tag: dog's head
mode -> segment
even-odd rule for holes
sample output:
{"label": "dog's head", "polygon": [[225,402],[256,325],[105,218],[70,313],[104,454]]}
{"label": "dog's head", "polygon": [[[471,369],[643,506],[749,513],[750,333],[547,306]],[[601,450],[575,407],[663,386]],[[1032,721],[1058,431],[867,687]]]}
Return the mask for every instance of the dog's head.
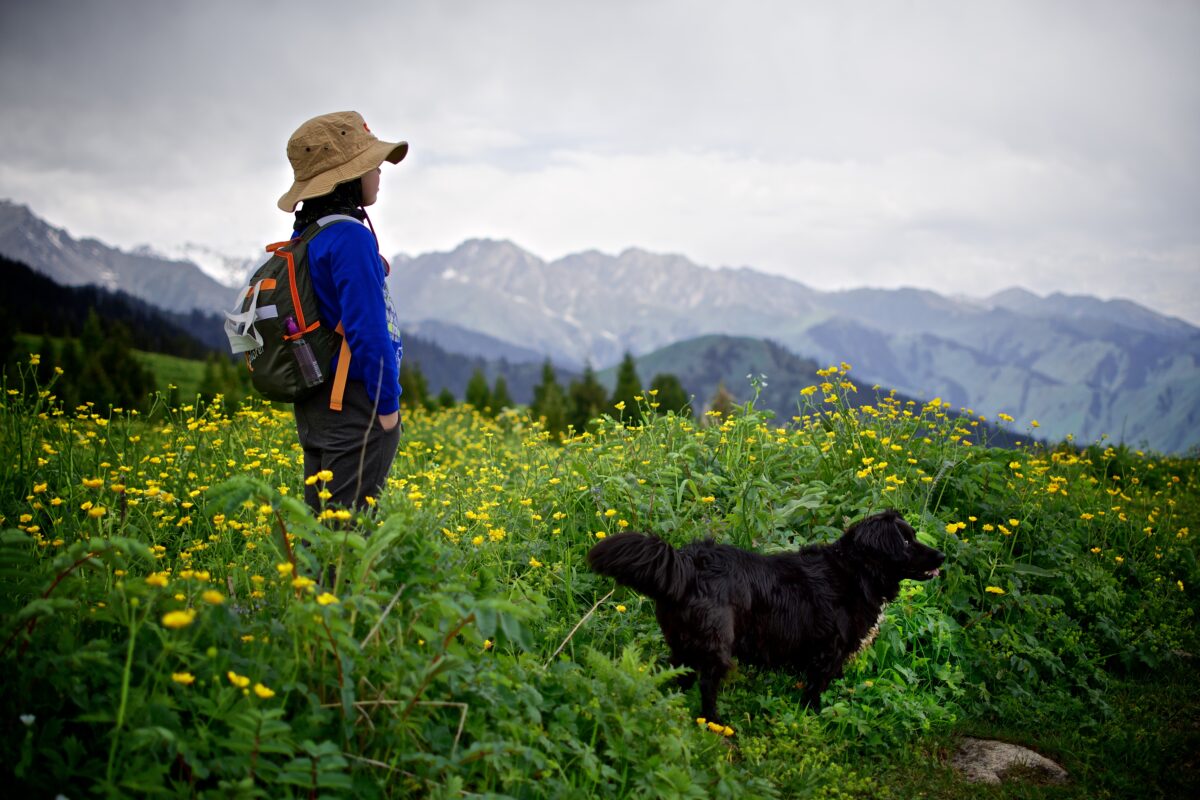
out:
{"label": "dog's head", "polygon": [[847,548],[888,577],[896,579],[928,580],[939,575],[939,568],[945,560],[945,554],[918,541],[914,530],[897,511],[889,510],[863,519],[849,528],[843,537]]}

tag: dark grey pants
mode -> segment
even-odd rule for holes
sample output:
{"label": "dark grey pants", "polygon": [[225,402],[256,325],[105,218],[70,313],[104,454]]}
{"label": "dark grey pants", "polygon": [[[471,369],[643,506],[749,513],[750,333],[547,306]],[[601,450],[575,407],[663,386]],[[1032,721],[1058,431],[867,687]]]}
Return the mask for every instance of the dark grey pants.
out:
{"label": "dark grey pants", "polygon": [[[330,410],[329,403],[333,380],[328,382],[317,394],[294,405],[298,436],[304,453],[304,474],[306,478],[323,470],[330,470],[334,476],[325,486],[333,495],[325,502],[348,508],[364,508],[366,496],[379,497],[397,451],[401,432],[401,425],[386,433],[381,428],[371,400],[361,382],[347,381],[341,412]],[[318,493],[321,483],[305,486],[305,501],[315,510],[321,508]]]}

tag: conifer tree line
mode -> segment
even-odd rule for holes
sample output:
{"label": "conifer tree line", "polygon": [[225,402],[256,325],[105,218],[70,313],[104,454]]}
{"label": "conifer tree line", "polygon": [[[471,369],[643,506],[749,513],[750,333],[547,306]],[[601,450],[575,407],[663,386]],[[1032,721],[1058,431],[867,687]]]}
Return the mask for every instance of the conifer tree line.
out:
{"label": "conifer tree line", "polygon": [[632,355],[627,352],[618,368],[616,385],[610,398],[589,363],[579,379],[570,382],[565,391],[558,382],[554,368],[548,359],[543,363],[542,380],[535,388],[530,410],[531,417],[542,421],[547,431],[554,435],[561,435],[570,431],[577,434],[586,431],[599,416],[607,414],[631,426],[644,422],[644,413],[690,415],[690,399],[676,376],[663,373],[655,376],[648,390],[643,390]]}
{"label": "conifer tree line", "polygon": [[[110,407],[142,408],[155,390],[155,376],[133,354],[133,340],[129,328],[120,321],[105,322],[92,310],[85,319],[79,336],[59,339],[44,333],[33,353],[21,352],[16,343],[16,331],[6,325],[0,346],[6,355],[4,368],[9,388],[18,389],[17,366],[32,359],[37,391],[50,391],[67,410],[91,402],[98,410]],[[36,391],[33,385],[25,385],[27,392]]]}
{"label": "conifer tree line", "polygon": [[[611,397],[597,378],[594,369],[588,363],[579,379],[570,381],[565,389],[559,382],[556,370],[548,358],[543,364],[541,380],[534,388],[529,410],[531,418],[541,420],[547,430],[556,435],[587,430],[593,421],[606,413],[632,426],[643,422],[643,412],[690,414],[691,401],[676,375],[665,373],[657,374],[644,392],[632,354],[626,353],[618,370],[617,384]],[[503,374],[490,387],[482,368],[476,368],[467,384],[463,401],[486,415],[496,417],[502,410],[516,407]],[[400,369],[401,403],[408,408],[446,408],[455,405],[455,396],[445,387],[437,397],[431,396],[419,362],[403,361]]]}
{"label": "conifer tree line", "polygon": [[[148,407],[156,388],[155,374],[133,353],[135,342],[130,330],[121,320],[107,320],[90,308],[78,337],[43,335],[38,345],[35,371],[38,387],[53,386],[52,392],[65,410],[91,403],[95,409]],[[586,431],[595,419],[607,414],[631,426],[643,422],[644,412],[690,414],[690,399],[675,374],[658,374],[644,391],[632,355],[627,352],[619,366],[616,385],[611,398],[589,363],[580,377],[563,387],[549,358],[543,363],[541,381],[534,388],[529,413],[555,435]],[[198,395],[202,403],[220,395],[231,406],[254,394],[247,370],[238,362],[211,352],[205,359]],[[400,368],[401,404],[410,409],[420,407],[431,410],[453,407],[459,401],[447,387],[432,395],[418,360],[404,360]],[[490,386],[482,368],[476,367],[467,385],[463,401],[490,417],[517,406],[510,393],[505,376],[499,375]],[[17,368],[31,357],[16,345],[17,325],[8,317],[0,327],[0,350],[10,387],[17,385]],[[167,400],[169,405],[177,405],[181,399],[174,390]]]}

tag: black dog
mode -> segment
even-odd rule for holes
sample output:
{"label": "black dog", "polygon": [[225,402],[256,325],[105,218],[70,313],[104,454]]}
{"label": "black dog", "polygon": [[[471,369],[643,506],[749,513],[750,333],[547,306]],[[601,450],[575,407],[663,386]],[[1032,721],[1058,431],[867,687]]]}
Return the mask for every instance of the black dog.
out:
{"label": "black dog", "polygon": [[821,694],[832,680],[841,676],[846,659],[871,643],[886,604],[897,596],[902,579],[926,580],[937,575],[946,555],[915,540],[913,528],[895,511],[885,511],[857,522],[834,543],[802,547],[798,552],[765,556],[708,540],[694,542],[678,550],[656,536],[622,532],[600,542],[587,554],[591,568],[655,600],[657,619],[671,651],[671,665],[690,667],[694,672],[682,680],[685,690],[699,677],[703,718],[719,722],[716,706],[717,691],[735,656],[743,662],[805,674],[807,681],[803,696],[806,705],[818,710]]}

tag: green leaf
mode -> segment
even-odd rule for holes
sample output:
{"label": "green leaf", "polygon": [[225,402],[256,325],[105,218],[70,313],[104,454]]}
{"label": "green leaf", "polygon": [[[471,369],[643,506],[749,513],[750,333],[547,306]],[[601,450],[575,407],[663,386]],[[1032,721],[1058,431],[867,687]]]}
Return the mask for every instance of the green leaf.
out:
{"label": "green leaf", "polygon": [[1023,563],[1015,563],[1007,565],[1007,569],[1013,572],[1041,577],[1055,577],[1060,573],[1029,564]]}

